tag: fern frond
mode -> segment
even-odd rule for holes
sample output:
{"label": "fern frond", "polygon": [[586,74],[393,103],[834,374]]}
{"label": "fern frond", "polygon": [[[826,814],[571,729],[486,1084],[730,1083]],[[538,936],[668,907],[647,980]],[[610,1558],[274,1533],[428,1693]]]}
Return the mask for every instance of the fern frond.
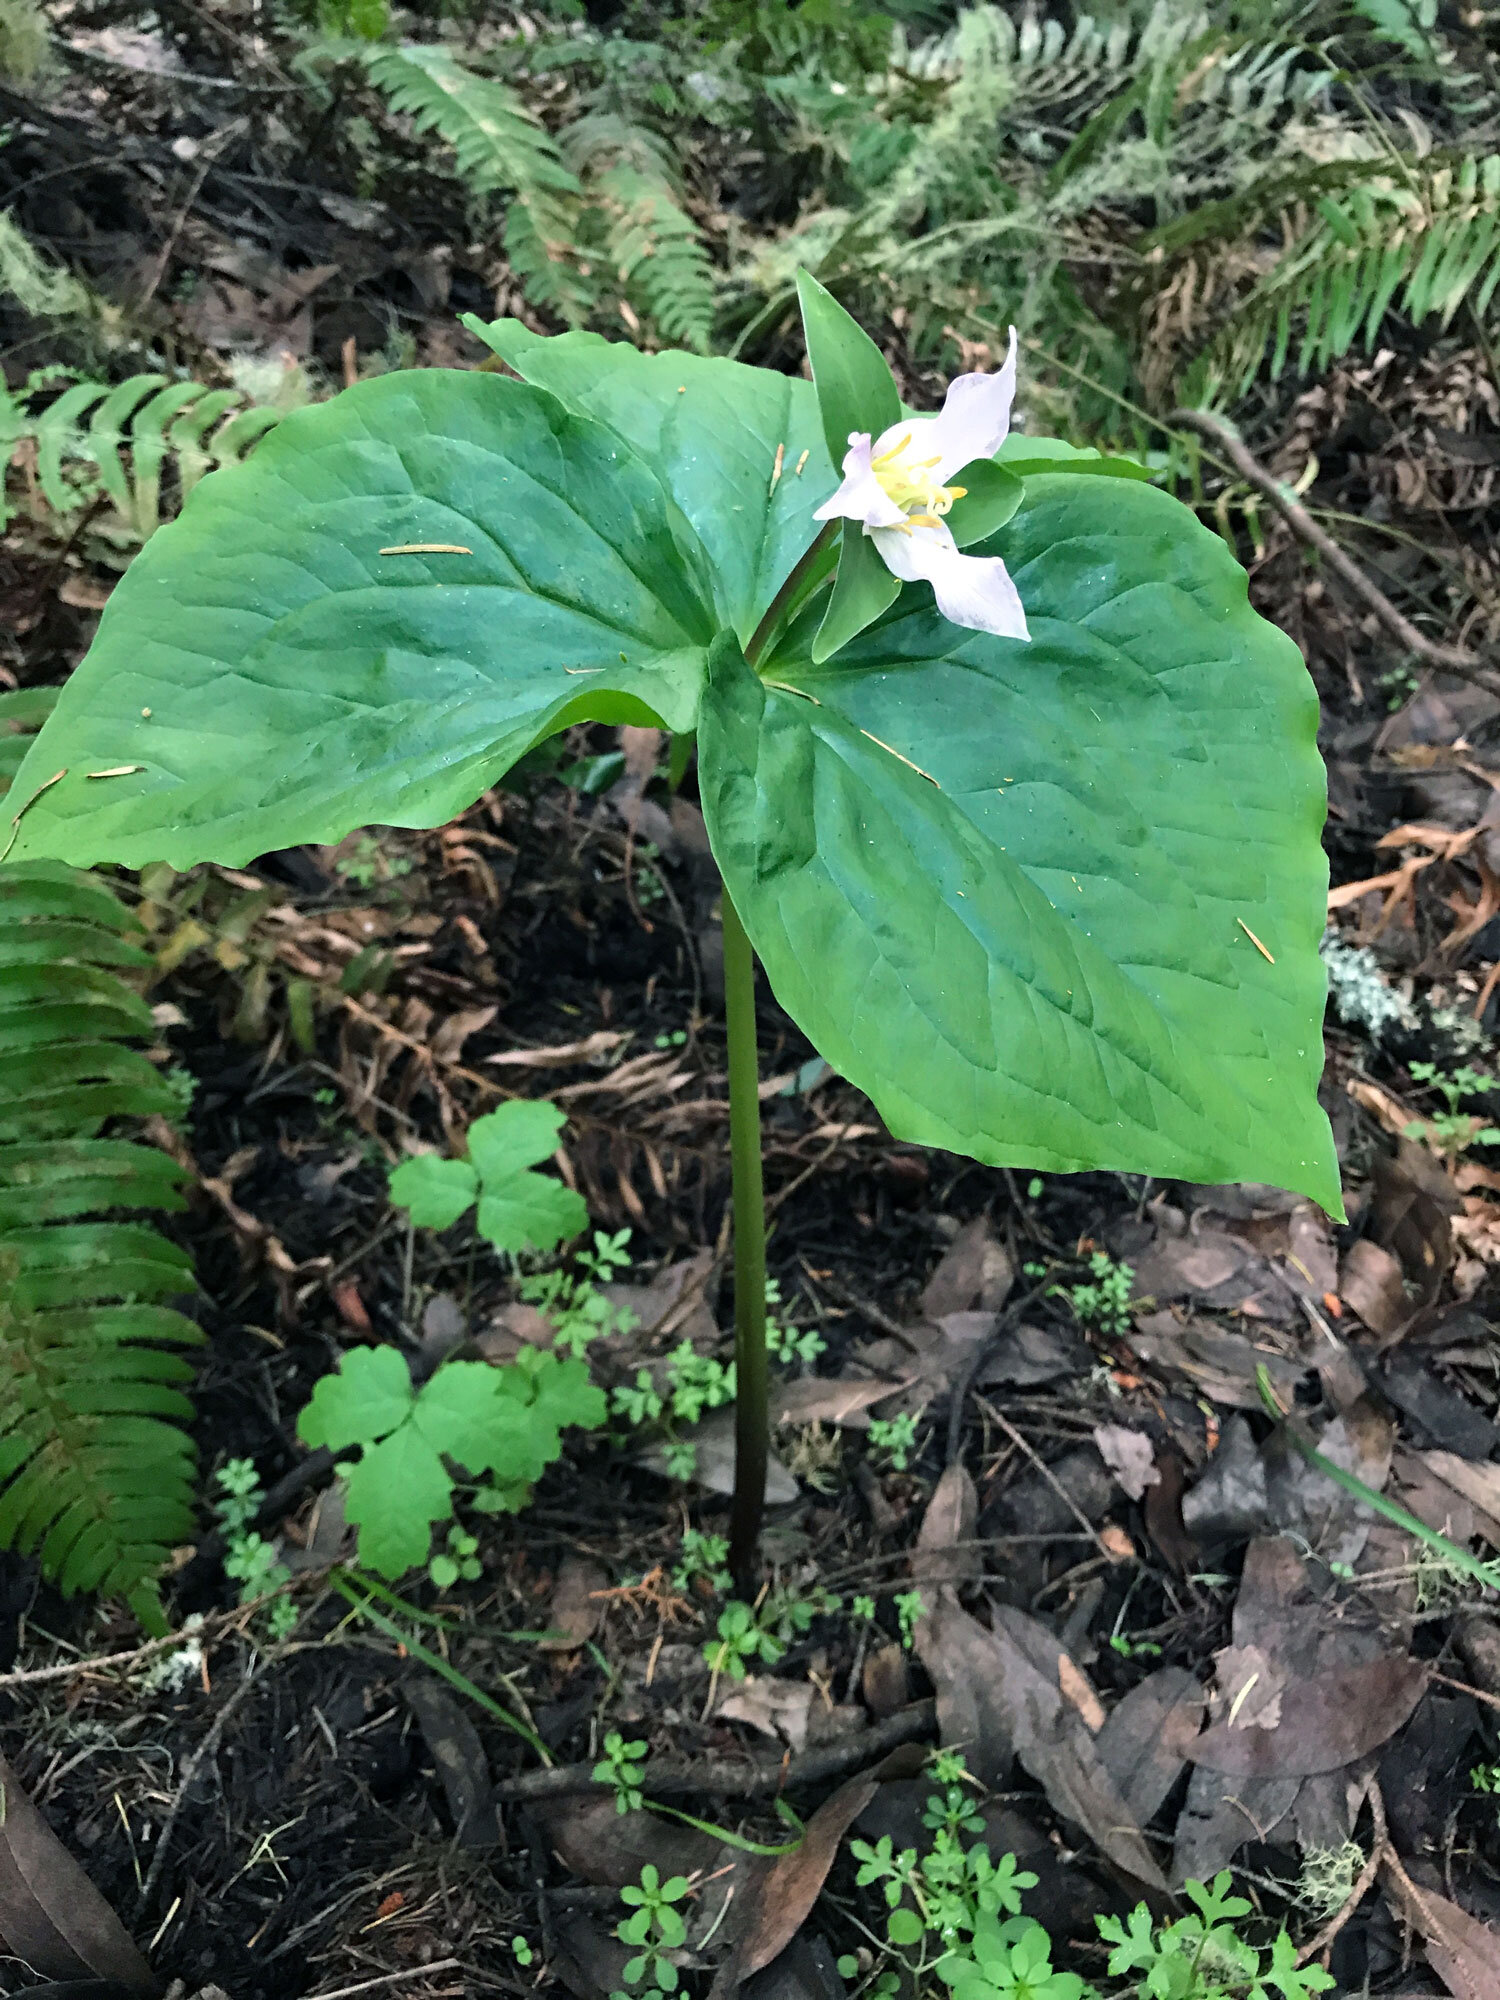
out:
{"label": "fern frond", "polygon": [[101,493],[111,502],[124,529],[143,542],[160,522],[164,471],[175,464],[178,492],[183,498],[211,466],[235,463],[286,413],[280,406],[248,404],[239,389],[211,390],[198,381],[171,381],[163,374],[138,374],[115,386],[90,379],[71,385],[34,416],[25,405],[49,383],[12,397],[7,427],[13,437],[32,436],[37,444],[37,479],[42,496],[57,515],[72,513]]}
{"label": "fern frond", "polygon": [[563,144],[586,184],[590,203],[603,221],[604,254],[638,307],[666,339],[703,352],[708,348],[715,314],[717,278],[698,226],[681,203],[678,169],[664,140],[618,112],[596,111],[577,119],[563,134]]}
{"label": "fern frond", "polygon": [[372,47],[363,53],[366,70],[393,110],[410,118],[417,129],[433,133],[453,148],[460,177],[476,197],[504,191],[528,195],[537,189],[575,193],[578,186],[551,137],[507,84],[469,69],[440,44],[408,44],[401,47]]}
{"label": "fern frond", "polygon": [[34,246],[10,214],[0,211],[0,294],[14,298],[24,312],[33,317],[56,317],[90,312],[94,298],[85,285],[51,262]]}
{"label": "fern frond", "polygon": [[46,60],[48,53],[48,36],[46,24],[36,0],[0,0],[0,78],[7,82],[24,84],[30,82]]}
{"label": "fern frond", "polygon": [[[166,1154],[126,1138],[97,1136],[107,1119],[172,1109],[173,1093],[129,1039],[150,1031],[150,1013],[114,968],[141,964],[134,922],[102,882],[53,863],[0,866],[0,1545],[33,1555],[65,1594],[88,1590],[126,1597],[146,1623],[161,1624],[153,1579],[193,1525],[194,1454],[182,1426],[192,1409],[180,1386],[192,1373],[178,1349],[202,1340],[197,1326],[165,1302],[193,1289],[191,1260],[143,1223],[90,1220],[102,1212],[182,1208],[183,1171]],[[28,695],[9,716],[0,700],[0,722],[14,722],[38,706]]]}
{"label": "fern frond", "polygon": [[566,261],[574,240],[573,214],[579,186],[549,133],[507,83],[469,69],[440,44],[408,44],[401,47],[370,47],[360,51],[366,70],[392,110],[409,118],[418,130],[434,134],[453,149],[458,176],[474,199],[482,203],[500,192],[513,195],[506,223],[506,252],[534,302],[562,312],[569,320],[581,317],[585,302]]}
{"label": "fern frond", "polygon": [[[1445,328],[1463,304],[1482,317],[1500,284],[1500,156],[1434,154],[1408,162],[1405,181],[1367,161],[1301,176],[1281,200],[1229,204],[1218,214],[1200,215],[1172,234],[1184,251],[1174,268],[1163,273],[1157,308],[1161,322],[1188,297],[1209,337],[1199,339],[1205,383],[1220,383],[1230,394],[1242,393],[1264,365],[1275,378],[1292,360],[1299,371],[1326,367],[1361,341],[1370,347],[1388,310],[1399,310],[1415,327],[1434,317]],[[1268,254],[1261,246],[1267,237],[1279,238],[1281,249]]]}

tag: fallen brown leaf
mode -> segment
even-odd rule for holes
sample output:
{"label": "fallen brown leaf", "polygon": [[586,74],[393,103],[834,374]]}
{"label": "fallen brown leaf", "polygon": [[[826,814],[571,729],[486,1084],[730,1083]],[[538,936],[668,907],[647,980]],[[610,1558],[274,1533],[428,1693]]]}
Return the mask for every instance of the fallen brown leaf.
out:
{"label": "fallen brown leaf", "polygon": [[868,1773],[845,1782],[812,1816],[796,1849],[777,1858],[748,1890],[738,1950],[740,1974],[746,1978],[773,1961],[796,1935],[812,1911],[848,1828],[876,1795],[880,1780]]}
{"label": "fallen brown leaf", "polygon": [[540,1650],[555,1652],[576,1651],[594,1635],[604,1615],[605,1601],[601,1594],[609,1588],[609,1578],[599,1565],[570,1554],[561,1564],[547,1611],[547,1626],[555,1635],[537,1642]]}
{"label": "fallen brown leaf", "polygon": [[1096,1738],[1096,1750],[1138,1824],[1146,1826],[1159,1809],[1184,1769],[1187,1747],[1201,1726],[1204,1705],[1202,1689],[1189,1669],[1164,1666],[1133,1687],[1111,1711]]}
{"label": "fallen brown leaf", "polygon": [[981,1551],[974,1545],[978,1508],[977,1494],[971,1476],[959,1462],[945,1468],[926,1510],[918,1537],[919,1572],[923,1582],[935,1585],[961,1582],[979,1574]]}
{"label": "fallen brown leaf", "polygon": [[1367,1238],[1360,1238],[1347,1251],[1341,1268],[1339,1294],[1342,1300],[1373,1332],[1387,1338],[1394,1337],[1411,1317],[1412,1307],[1406,1293],[1401,1264],[1395,1256]]}
{"label": "fallen brown leaf", "polygon": [[1341,1769],[1386,1742],[1410,1717],[1428,1681],[1423,1664],[1401,1655],[1286,1683],[1264,1721],[1246,1719],[1252,1713],[1248,1699],[1237,1712],[1195,1738],[1187,1753],[1192,1761],[1229,1776],[1307,1776]]}
{"label": "fallen brown leaf", "polygon": [[1155,1464],[1155,1446],[1147,1433],[1122,1425],[1096,1425],[1092,1436],[1101,1456],[1130,1500],[1140,1501],[1149,1487],[1159,1483],[1161,1475]]}
{"label": "fallen brown leaf", "polygon": [[71,1981],[89,1977],[118,1982],[133,1993],[152,1997],[159,1985],[117,1917],[35,1807],[6,1760],[0,1756],[0,1934],[13,1957],[25,1962],[32,1971],[54,1981]]}
{"label": "fallen brown leaf", "polygon": [[1442,1895],[1415,1883],[1387,1849],[1385,1874],[1407,1919],[1421,1932],[1429,1961],[1456,2000],[1495,2000],[1500,1991],[1500,1935]]}
{"label": "fallen brown leaf", "polygon": [[962,1227],[942,1257],[922,1293],[922,1316],[935,1323],[948,1315],[976,1307],[987,1312],[998,1312],[1011,1288],[1015,1276],[1007,1253],[994,1236],[987,1219],[981,1215]]}
{"label": "fallen brown leaf", "polygon": [[1146,1842],[1095,1747],[1093,1736],[1078,1712],[1064,1697],[1057,1679],[1059,1652],[1055,1636],[1037,1621],[1008,1607],[995,1607],[990,1631],[961,1609],[952,1590],[939,1589],[934,1610],[918,1624],[916,1645],[936,1689],[942,1742],[965,1752],[972,1770],[988,1785],[1002,1782],[1013,1754],[1044,1788],[1055,1810],[1066,1820],[1084,1829],[1102,1853],[1143,1884],[1166,1887]]}

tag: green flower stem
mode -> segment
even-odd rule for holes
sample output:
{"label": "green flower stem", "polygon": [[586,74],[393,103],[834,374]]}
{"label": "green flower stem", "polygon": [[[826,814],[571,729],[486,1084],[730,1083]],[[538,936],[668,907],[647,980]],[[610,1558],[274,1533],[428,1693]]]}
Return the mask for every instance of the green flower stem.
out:
{"label": "green flower stem", "polygon": [[753,951],[726,886],[722,898],[734,1227],[736,1394],[736,1457],[729,1562],[736,1589],[746,1602],[753,1602],[758,1588],[759,1548],[769,1450],[768,1377],[765,1285],[766,1261]]}
{"label": "green flower stem", "polygon": [[841,524],[836,520],[823,523],[818,533],[784,579],[744,649],[745,660],[753,669],[791,606],[803,584],[819,563]]}

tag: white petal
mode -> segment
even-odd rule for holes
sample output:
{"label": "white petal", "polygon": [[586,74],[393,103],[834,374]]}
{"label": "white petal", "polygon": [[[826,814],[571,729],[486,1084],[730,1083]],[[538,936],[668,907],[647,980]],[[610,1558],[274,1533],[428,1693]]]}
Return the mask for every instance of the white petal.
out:
{"label": "white petal", "polygon": [[932,474],[938,483],[946,483],[961,467],[978,459],[993,457],[1007,437],[1017,378],[1017,336],[1011,327],[1009,352],[1000,370],[990,374],[969,373],[952,379],[943,406],[923,440],[924,456],[938,453],[940,461]]}
{"label": "white petal", "polygon": [[995,557],[975,557],[960,553],[946,524],[936,528],[919,527],[905,533],[891,528],[874,531],[872,539],[890,571],[903,581],[927,580],[932,585],[939,613],[958,626],[1026,641],[1030,636],[1020,596],[1002,560]]}
{"label": "white petal", "polygon": [[871,466],[872,448],[870,434],[850,435],[850,446],[843,463],[844,481],[831,498],[815,510],[815,518],[822,520],[845,518],[860,522],[870,528],[889,527],[904,519],[903,511],[892,501],[880,484]]}

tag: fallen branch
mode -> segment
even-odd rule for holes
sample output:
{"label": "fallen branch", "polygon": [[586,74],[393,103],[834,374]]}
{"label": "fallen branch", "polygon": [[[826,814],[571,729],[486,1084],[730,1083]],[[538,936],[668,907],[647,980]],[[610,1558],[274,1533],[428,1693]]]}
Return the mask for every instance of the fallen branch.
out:
{"label": "fallen branch", "polygon": [[1275,508],[1300,541],[1317,552],[1326,564],[1373,613],[1405,649],[1428,666],[1464,678],[1491,693],[1500,696],[1500,674],[1466,649],[1441,644],[1426,637],[1392,602],[1312,516],[1302,504],[1255,459],[1238,435],[1222,420],[1203,410],[1178,409],[1171,413],[1170,424],[1199,432],[1224,454],[1238,474]]}
{"label": "fallen branch", "polygon": [[[931,1699],[914,1703],[888,1719],[839,1742],[781,1759],[720,1760],[647,1760],[641,1789],[658,1796],[693,1794],[744,1798],[780,1792],[838,1777],[903,1744],[931,1733],[936,1719],[936,1704]],[[532,1802],[593,1793],[609,1795],[613,1787],[594,1779],[592,1762],[530,1772],[495,1784],[492,1794],[498,1803]]]}

